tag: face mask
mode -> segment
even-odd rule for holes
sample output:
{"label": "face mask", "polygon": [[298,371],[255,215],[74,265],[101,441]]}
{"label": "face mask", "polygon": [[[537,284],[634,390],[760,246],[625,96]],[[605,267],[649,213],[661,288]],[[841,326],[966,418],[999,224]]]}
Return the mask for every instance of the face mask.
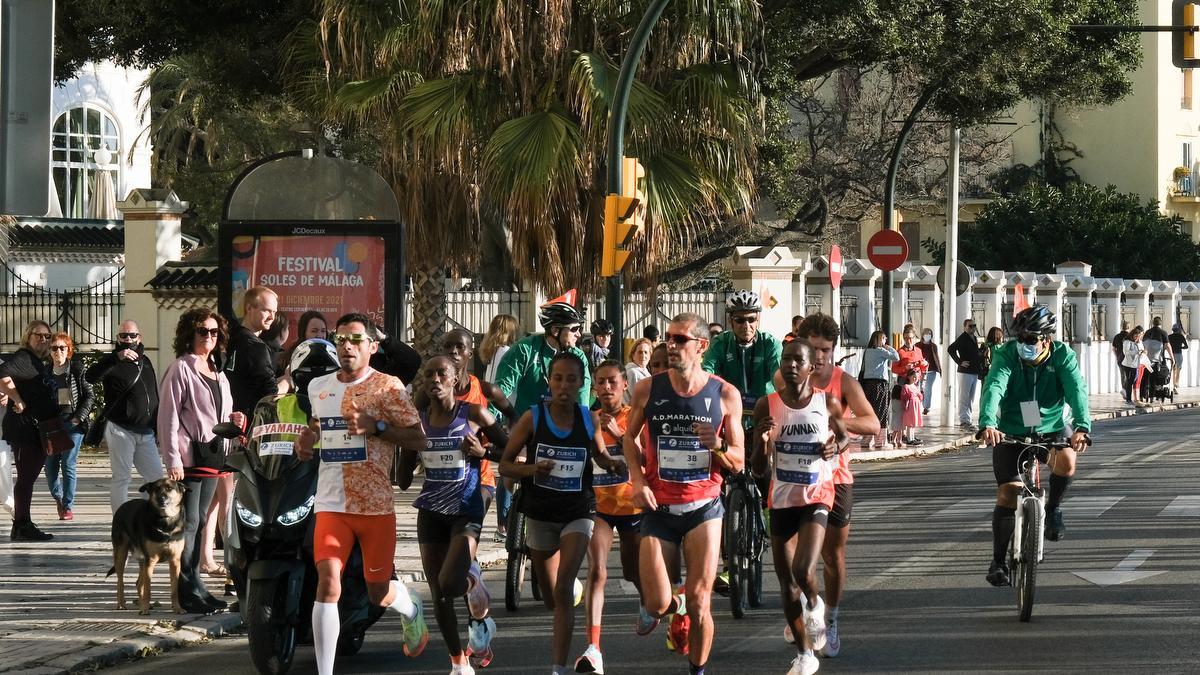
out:
{"label": "face mask", "polygon": [[1018,343],[1018,353],[1020,358],[1026,361],[1032,361],[1036,359],[1040,352],[1039,345],[1029,345],[1022,343]]}
{"label": "face mask", "polygon": [[932,339],[932,335],[924,335],[922,339],[923,339],[923,342],[928,343],[930,343]]}

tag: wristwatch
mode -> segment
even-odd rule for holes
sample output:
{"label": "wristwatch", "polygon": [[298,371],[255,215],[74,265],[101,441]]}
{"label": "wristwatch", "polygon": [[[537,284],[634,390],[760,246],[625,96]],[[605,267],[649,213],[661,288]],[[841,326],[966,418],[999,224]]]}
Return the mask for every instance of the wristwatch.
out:
{"label": "wristwatch", "polygon": [[385,420],[377,420],[375,424],[375,436],[383,433],[387,430],[388,426]]}

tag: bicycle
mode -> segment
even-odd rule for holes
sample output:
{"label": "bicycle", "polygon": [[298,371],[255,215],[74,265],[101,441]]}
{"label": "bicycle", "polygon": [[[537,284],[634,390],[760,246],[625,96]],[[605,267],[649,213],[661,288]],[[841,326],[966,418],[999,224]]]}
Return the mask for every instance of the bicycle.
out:
{"label": "bicycle", "polygon": [[1018,456],[1018,464],[1021,468],[1020,480],[1021,486],[1015,516],[1015,524],[1009,550],[1008,564],[1012,575],[1010,583],[1017,589],[1018,619],[1023,622],[1028,622],[1032,615],[1035,594],[1037,569],[1045,554],[1044,543],[1047,495],[1040,482],[1041,455],[1045,455],[1048,462],[1051,452],[1069,445],[1061,436],[1036,438],[1013,438],[1005,437],[1004,442],[1024,445]]}
{"label": "bicycle", "polygon": [[541,592],[538,583],[535,570],[529,558],[530,554],[526,539],[526,516],[521,510],[521,490],[519,483],[514,487],[513,498],[507,517],[505,545],[507,553],[505,595],[505,607],[509,612],[519,611],[526,570],[529,569],[533,598],[538,601],[542,600]]}
{"label": "bicycle", "polygon": [[723,536],[729,576],[729,593],[733,616],[738,619],[744,618],[746,607],[755,608],[761,607],[763,594],[762,573],[762,557],[766,547],[766,527],[761,506],[762,502],[761,494],[748,468],[730,475],[725,482],[725,493],[726,511]]}

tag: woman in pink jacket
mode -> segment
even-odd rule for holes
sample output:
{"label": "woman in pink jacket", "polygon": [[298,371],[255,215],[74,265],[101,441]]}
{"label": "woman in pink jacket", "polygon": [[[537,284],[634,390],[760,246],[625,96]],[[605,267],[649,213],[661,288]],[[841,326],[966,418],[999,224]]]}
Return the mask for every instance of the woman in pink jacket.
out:
{"label": "woman in pink jacket", "polygon": [[188,613],[210,613],[226,607],[225,602],[211,595],[205,587],[198,569],[207,512],[218,484],[227,443],[212,434],[212,429],[218,422],[228,419],[244,427],[244,417],[239,413],[232,413],[232,398],[229,385],[220,364],[228,334],[225,320],[207,307],[188,311],[181,317],[176,329],[174,348],[178,358],[168,366],[160,386],[160,406],[158,414],[158,435],[161,454],[170,479],[183,481],[188,490],[185,500],[185,541],[179,591],[181,604]]}

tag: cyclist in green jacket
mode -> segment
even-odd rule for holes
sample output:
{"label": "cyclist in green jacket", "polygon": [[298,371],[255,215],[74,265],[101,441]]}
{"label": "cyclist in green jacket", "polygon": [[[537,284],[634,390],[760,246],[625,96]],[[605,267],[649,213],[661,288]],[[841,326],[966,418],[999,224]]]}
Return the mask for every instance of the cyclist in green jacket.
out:
{"label": "cyclist in green jacket", "polygon": [[[569,303],[560,301],[544,304],[538,316],[545,333],[528,336],[518,341],[506,352],[497,369],[494,383],[513,403],[516,419],[535,405],[545,399],[549,391],[548,379],[550,360],[561,351],[569,351],[587,363],[587,356],[575,346],[581,335],[584,312]],[[589,373],[585,371],[580,392],[580,403],[586,405],[590,403],[591,382]]]}
{"label": "cyclist in green jacket", "polygon": [[1020,487],[1019,454],[1024,446],[1020,443],[1003,441],[1004,437],[1032,437],[1040,439],[1065,439],[1064,404],[1070,406],[1073,431],[1063,447],[1055,452],[1054,462],[1044,455],[1038,458],[1051,467],[1047,508],[1049,515],[1045,538],[1057,542],[1065,533],[1061,502],[1076,468],[1076,454],[1087,448],[1091,426],[1087,385],[1080,373],[1075,353],[1065,344],[1051,339],[1057,328],[1056,316],[1045,305],[1035,305],[1014,316],[1011,333],[1017,338],[996,348],[982,389],[979,437],[993,447],[993,468],[997,484],[997,503],[993,515],[994,556],[987,575],[988,582],[995,586],[1008,585],[1007,551],[1015,524],[1015,510]]}
{"label": "cyclist in green jacket", "polygon": [[728,297],[726,307],[731,323],[730,329],[714,336],[702,359],[702,370],[717,375],[731,384],[740,392],[743,402],[743,427],[748,429],[753,427],[753,411],[759,398],[775,392],[773,378],[780,365],[782,346],[778,338],[758,329],[762,306],[759,296],[754,291],[738,290]]}

